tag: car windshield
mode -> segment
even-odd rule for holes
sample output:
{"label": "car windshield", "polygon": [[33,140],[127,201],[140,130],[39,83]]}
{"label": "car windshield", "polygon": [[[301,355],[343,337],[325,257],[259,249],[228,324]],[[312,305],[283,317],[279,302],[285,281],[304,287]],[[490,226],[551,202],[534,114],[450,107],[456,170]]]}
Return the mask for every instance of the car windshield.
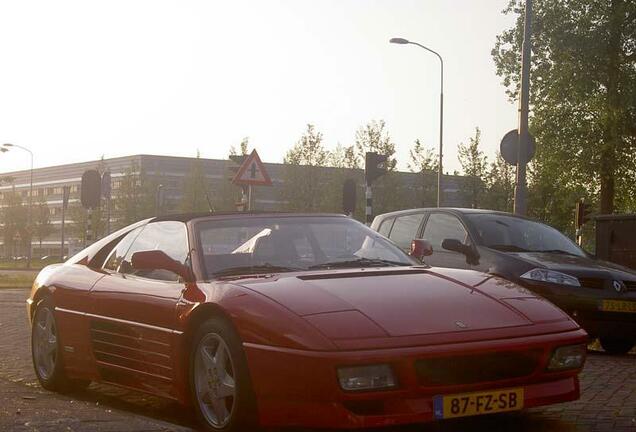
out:
{"label": "car windshield", "polygon": [[308,217],[302,216],[282,217],[239,217],[231,219],[200,221],[196,226],[206,272],[207,278],[268,272],[278,272],[335,268],[379,266],[409,266],[417,263],[394,245],[375,232],[357,221],[344,217]]}
{"label": "car windshield", "polygon": [[482,244],[487,247],[508,252],[548,252],[569,254],[579,256],[585,256],[584,252],[569,239],[557,230],[544,224],[521,218],[496,214],[471,214],[467,216],[476,230]]}

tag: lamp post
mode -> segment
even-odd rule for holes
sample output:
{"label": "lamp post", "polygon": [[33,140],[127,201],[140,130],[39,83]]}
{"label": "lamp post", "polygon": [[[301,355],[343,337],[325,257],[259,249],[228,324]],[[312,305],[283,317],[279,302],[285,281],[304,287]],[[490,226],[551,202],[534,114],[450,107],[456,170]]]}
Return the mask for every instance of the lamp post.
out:
{"label": "lamp post", "polygon": [[[31,230],[32,226],[32,208],[33,186],[33,152],[27,148],[16,144],[6,143],[2,145],[2,151],[5,152],[12,148],[16,148],[28,152],[30,156],[30,182],[29,193],[28,216],[28,229]],[[29,231],[28,240],[28,247],[27,268],[30,268],[31,264],[32,256],[32,241],[31,234]]]}
{"label": "lamp post", "polygon": [[410,41],[402,38],[390,38],[390,43],[405,45],[409,44],[418,46],[435,55],[440,60],[440,115],[439,138],[438,174],[437,197],[437,207],[441,207],[443,199],[442,183],[443,171],[443,121],[444,103],[443,90],[444,64],[441,55],[435,51],[419,43]]}

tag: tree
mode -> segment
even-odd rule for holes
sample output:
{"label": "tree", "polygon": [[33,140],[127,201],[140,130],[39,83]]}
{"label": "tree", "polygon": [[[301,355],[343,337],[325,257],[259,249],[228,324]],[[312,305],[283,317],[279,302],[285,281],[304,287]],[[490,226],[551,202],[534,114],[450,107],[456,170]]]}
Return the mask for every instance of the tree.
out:
{"label": "tree", "polygon": [[115,212],[115,219],[118,226],[125,226],[145,218],[153,216],[155,212],[156,191],[158,184],[156,180],[149,179],[142,168],[134,160],[129,167],[124,171],[123,175],[119,180],[119,186],[112,201]]}
{"label": "tree", "polygon": [[[67,223],[69,228],[69,233],[72,238],[77,238],[82,245],[87,241],[87,231],[88,211],[79,204],[73,204],[68,207],[68,219]],[[96,209],[91,210],[91,218],[92,240],[94,241],[103,236],[106,226],[106,222],[101,207]]]}
{"label": "tree", "polygon": [[249,139],[249,137],[245,137],[240,141],[238,152],[237,149],[232,145],[230,148],[229,155],[232,156],[241,155],[243,156],[248,155]]}
{"label": "tree", "polygon": [[[615,209],[624,210],[633,200],[625,199],[634,189],[634,175],[636,171],[636,76],[636,2],[629,0],[535,0],[534,9],[531,103],[532,109],[531,129],[540,145],[536,156],[534,181],[553,181],[555,176],[560,179],[561,192],[565,186],[573,193],[580,186],[599,198],[601,213],[612,213]],[[511,99],[515,99],[518,93],[520,77],[520,57],[523,29],[523,0],[511,0],[504,14],[518,14],[516,25],[499,35],[492,53],[496,66]]]}
{"label": "tree", "polygon": [[420,205],[423,207],[431,207],[436,205],[437,193],[437,182],[436,173],[438,169],[438,161],[434,154],[433,150],[427,147],[418,139],[416,139],[412,148],[409,152],[409,160],[406,165],[410,171],[421,175],[421,180],[418,186],[418,194],[420,198]]}
{"label": "tree", "polygon": [[190,169],[184,181],[184,188],[180,206],[180,210],[185,213],[193,213],[213,211],[209,190],[208,182],[205,176],[204,168],[198,151],[197,156],[191,163]]}
{"label": "tree", "polygon": [[458,157],[464,173],[466,177],[462,182],[461,189],[465,199],[471,203],[472,208],[479,208],[484,190],[484,180],[487,168],[487,159],[479,147],[481,139],[481,132],[479,128],[475,128],[475,136],[470,138],[468,144],[460,143],[458,150]]}
{"label": "tree", "polygon": [[41,193],[39,196],[38,202],[35,207],[34,229],[34,233],[39,242],[40,252],[42,249],[42,243],[44,239],[54,232],[54,229],[50,219],[50,210],[44,197]]}
{"label": "tree", "polygon": [[485,177],[486,191],[482,199],[483,207],[489,209],[509,212],[513,212],[515,175],[515,168],[506,162],[501,156],[498,151],[494,159],[491,163]]}
{"label": "tree", "polygon": [[2,216],[5,251],[6,256],[18,255],[22,249],[23,252],[30,241],[28,225],[27,226],[28,212],[27,206],[23,205],[21,194],[16,193],[14,189],[4,193],[4,207],[2,210]]}
{"label": "tree", "polygon": [[295,211],[320,211],[323,207],[324,192],[327,186],[327,179],[321,167],[325,167],[330,159],[330,154],[323,146],[323,134],[315,129],[314,125],[308,124],[305,131],[298,141],[286,154],[284,160],[284,187],[282,195],[287,204],[287,209]]}
{"label": "tree", "polygon": [[391,171],[395,170],[397,162],[394,157],[395,151],[395,146],[388,133],[385,129],[385,124],[384,120],[377,121],[373,120],[357,130],[355,138],[355,150],[357,160],[364,161],[366,152],[376,152],[380,154],[388,156],[387,165],[387,170]]}
{"label": "tree", "polygon": [[356,169],[360,168],[360,162],[356,154],[356,151],[354,145],[348,146],[343,146],[339,143],[336,147],[331,153],[329,159],[329,165],[338,168],[343,168]]}

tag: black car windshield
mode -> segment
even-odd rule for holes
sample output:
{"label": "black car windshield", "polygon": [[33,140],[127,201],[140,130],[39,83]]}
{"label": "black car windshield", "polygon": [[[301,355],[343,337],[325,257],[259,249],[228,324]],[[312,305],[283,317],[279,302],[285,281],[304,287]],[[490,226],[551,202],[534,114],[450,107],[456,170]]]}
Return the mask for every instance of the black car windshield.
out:
{"label": "black car windshield", "polygon": [[585,257],[585,253],[568,238],[554,228],[538,222],[511,216],[496,214],[470,214],[466,216],[474,227],[483,245],[495,249],[508,252],[545,252],[562,253]]}
{"label": "black car windshield", "polygon": [[205,220],[197,223],[196,227],[204,262],[207,278],[247,274],[335,268],[382,266],[405,266],[417,264],[400,249],[371,229],[350,218],[333,216],[291,216],[263,217],[242,217]]}

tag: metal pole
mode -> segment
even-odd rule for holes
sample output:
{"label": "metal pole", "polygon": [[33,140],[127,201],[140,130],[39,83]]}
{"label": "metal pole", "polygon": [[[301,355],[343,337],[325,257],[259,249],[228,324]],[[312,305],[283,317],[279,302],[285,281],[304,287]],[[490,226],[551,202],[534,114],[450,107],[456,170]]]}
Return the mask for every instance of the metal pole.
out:
{"label": "metal pole", "polygon": [[531,55],[532,13],[532,0],[526,0],[525,11],[524,38],[522,48],[522,57],[521,88],[519,102],[519,122],[518,133],[519,139],[517,168],[514,201],[514,214],[525,215],[527,211],[527,192],[526,167],[527,161],[529,134],[528,130],[530,77]]}
{"label": "metal pole", "polygon": [[252,197],[253,193],[252,190],[252,186],[250,183],[248,186],[248,191],[247,210],[250,211],[252,210]]}
{"label": "metal pole", "polygon": [[61,224],[61,240],[60,257],[60,261],[63,262],[64,260],[65,238],[65,207],[63,203],[62,207]]}
{"label": "metal pole", "polygon": [[415,45],[428,51],[436,56],[440,62],[440,110],[439,143],[438,175],[437,196],[437,207],[441,207],[443,204],[443,186],[442,182],[443,178],[443,126],[444,98],[443,94],[444,80],[444,66],[443,59],[439,53],[419,43],[408,41],[406,43]]}
{"label": "metal pole", "polygon": [[443,130],[444,108],[443,80],[443,61],[440,55],[441,72],[440,91],[440,126],[439,135],[440,133],[439,142],[439,160],[438,175],[437,206],[438,208],[442,206],[443,198],[443,187],[442,183],[443,175]]}
{"label": "metal pole", "polygon": [[107,235],[109,235],[111,231],[111,200],[110,196],[106,198],[107,212]]}
{"label": "metal pole", "polygon": [[369,226],[371,225],[373,220],[372,201],[372,189],[371,185],[367,183],[366,186],[365,192],[366,202],[365,214],[366,218],[366,225]]}
{"label": "metal pole", "polygon": [[34,168],[33,153],[29,150],[31,160],[30,173],[30,181],[29,204],[29,246],[28,255],[27,268],[30,268],[31,264],[32,256],[32,225],[33,221],[32,210],[33,186],[33,170]]}

